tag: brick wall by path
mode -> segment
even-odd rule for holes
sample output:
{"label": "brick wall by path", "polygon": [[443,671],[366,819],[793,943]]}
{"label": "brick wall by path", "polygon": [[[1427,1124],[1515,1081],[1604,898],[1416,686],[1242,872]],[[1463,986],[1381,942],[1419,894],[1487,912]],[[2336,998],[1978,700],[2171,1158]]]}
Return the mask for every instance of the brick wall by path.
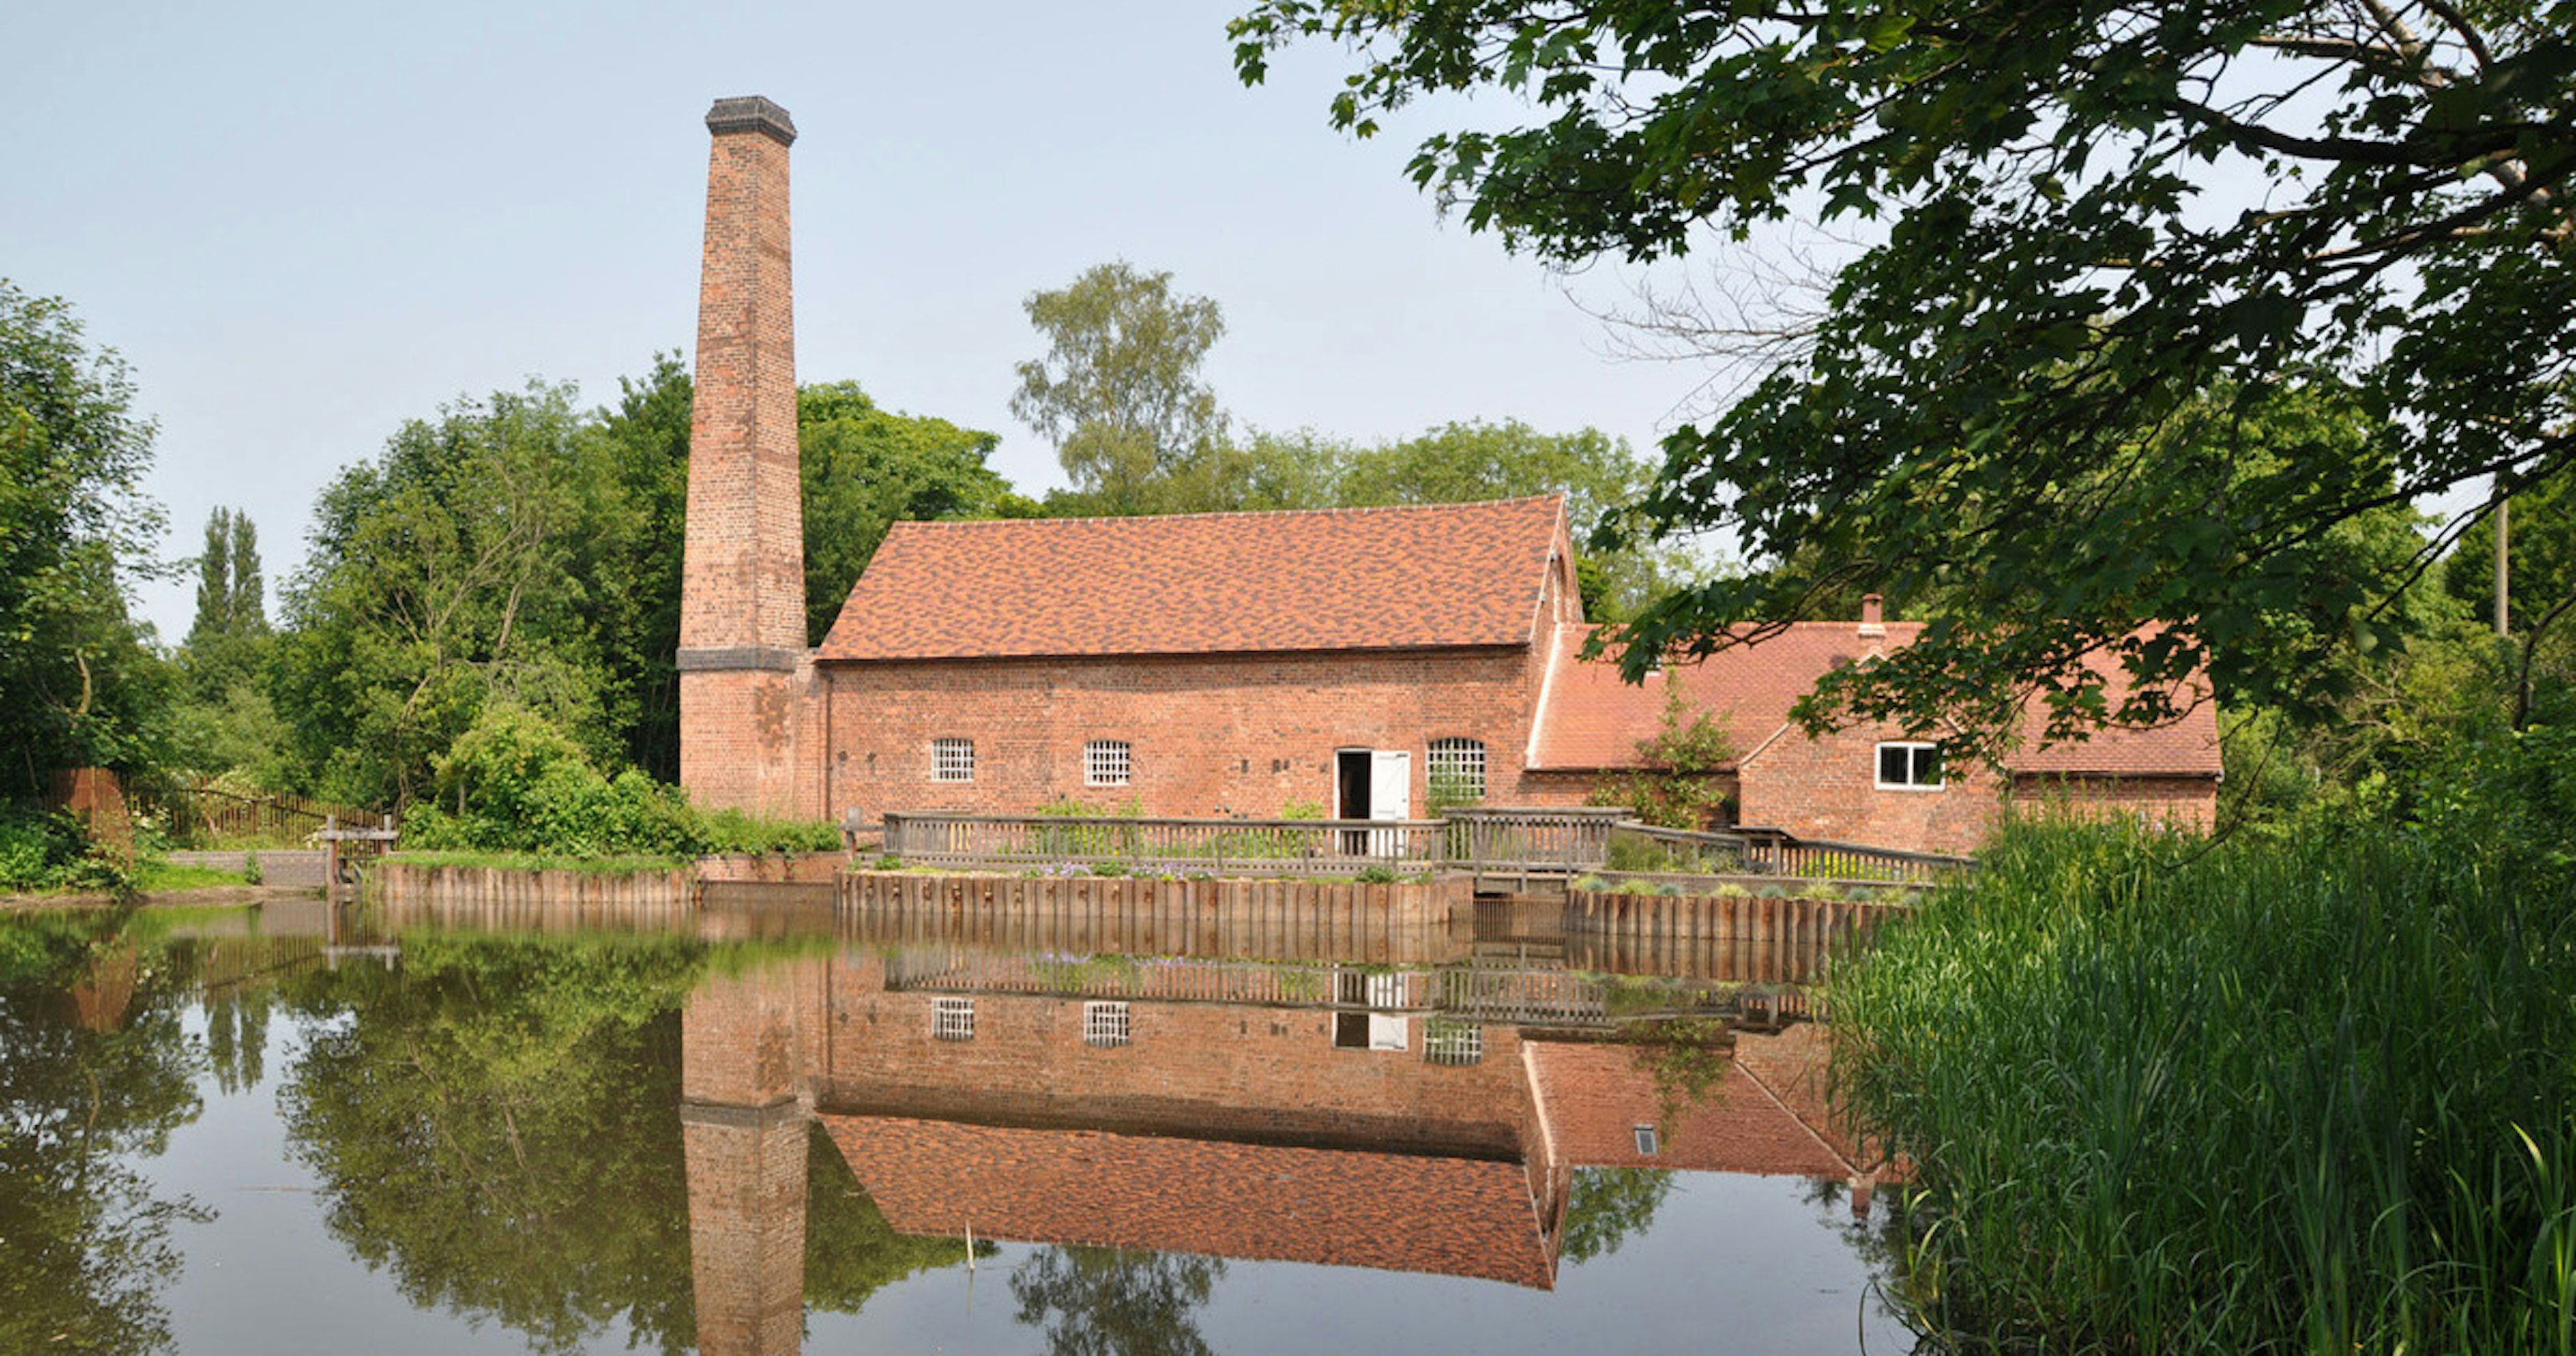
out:
{"label": "brick wall by path", "polygon": [[694,864],[697,879],[707,884],[753,884],[768,883],[829,884],[853,860],[847,852],[723,854],[698,858]]}
{"label": "brick wall by path", "polygon": [[[1483,650],[1051,660],[914,661],[828,665],[828,804],[833,815],[856,805],[872,819],[884,811],[959,810],[1021,814],[1060,797],[1112,809],[1134,802],[1151,815],[1204,816],[1221,812],[1267,818],[1300,801],[1333,812],[1336,750],[1347,748],[1405,750],[1411,754],[1411,808],[1427,818],[1427,745],[1433,739],[1467,738],[1486,745],[1489,803],[1519,803],[1536,665],[1526,647]],[[1125,740],[1133,750],[1131,782],[1122,786],[1088,786],[1083,747],[1091,740]],[[932,740],[973,740],[975,769],[972,783],[932,780]]]}
{"label": "brick wall by path", "polygon": [[256,855],[260,862],[263,884],[282,887],[319,888],[324,885],[325,852],[317,850],[285,849],[249,851],[175,851],[168,854],[168,860],[175,864],[194,865],[238,873],[244,871],[246,857]]}

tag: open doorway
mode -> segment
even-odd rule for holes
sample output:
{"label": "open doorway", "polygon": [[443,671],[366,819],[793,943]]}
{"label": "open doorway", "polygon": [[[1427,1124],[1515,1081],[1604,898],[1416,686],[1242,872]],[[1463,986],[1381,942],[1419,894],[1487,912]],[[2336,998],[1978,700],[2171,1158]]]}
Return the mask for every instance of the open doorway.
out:
{"label": "open doorway", "polygon": [[[1371,816],[1372,749],[1337,749],[1335,756],[1335,790],[1334,817],[1346,821],[1368,820]],[[1339,836],[1341,854],[1352,856],[1365,855],[1368,847],[1365,830],[1345,830]]]}
{"label": "open doorway", "polygon": [[1346,820],[1365,820],[1371,817],[1371,749],[1338,749],[1335,756],[1336,772],[1336,794],[1335,817]]}
{"label": "open doorway", "polygon": [[[1411,786],[1411,756],[1408,751],[1349,748],[1336,750],[1334,800],[1336,819],[1398,821],[1409,815]],[[1341,852],[1353,856],[1393,857],[1401,854],[1403,842],[1401,830],[1352,830],[1341,833]]]}

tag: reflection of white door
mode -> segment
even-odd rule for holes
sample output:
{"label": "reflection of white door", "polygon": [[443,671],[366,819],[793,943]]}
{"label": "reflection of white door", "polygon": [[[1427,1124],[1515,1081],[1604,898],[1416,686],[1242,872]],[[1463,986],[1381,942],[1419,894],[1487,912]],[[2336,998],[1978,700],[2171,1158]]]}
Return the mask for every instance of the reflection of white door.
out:
{"label": "reflection of white door", "polygon": [[[1401,750],[1374,750],[1371,759],[1370,819],[1386,821],[1401,821],[1409,818],[1410,752]],[[1403,833],[1397,829],[1373,832],[1372,856],[1397,857],[1403,853]]]}

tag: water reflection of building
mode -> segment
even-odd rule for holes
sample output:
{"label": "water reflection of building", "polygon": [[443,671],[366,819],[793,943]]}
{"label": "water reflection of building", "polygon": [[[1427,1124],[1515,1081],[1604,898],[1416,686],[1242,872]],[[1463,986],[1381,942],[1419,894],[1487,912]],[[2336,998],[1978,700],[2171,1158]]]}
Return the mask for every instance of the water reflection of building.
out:
{"label": "water reflection of building", "polygon": [[1608,1042],[1598,1017],[1541,1024],[1474,1019],[1452,969],[1420,971],[888,949],[803,959],[709,983],[692,998],[684,1023],[683,1106],[701,1345],[709,1353],[792,1352],[800,1342],[808,1120],[818,1121],[896,1232],[1382,1268],[1552,1287],[1574,1170],[1635,1166],[1856,1179],[1855,1155],[1822,1127],[1814,1027],[1739,1037],[1715,1062],[1715,1096],[1690,1099],[1655,1048]]}

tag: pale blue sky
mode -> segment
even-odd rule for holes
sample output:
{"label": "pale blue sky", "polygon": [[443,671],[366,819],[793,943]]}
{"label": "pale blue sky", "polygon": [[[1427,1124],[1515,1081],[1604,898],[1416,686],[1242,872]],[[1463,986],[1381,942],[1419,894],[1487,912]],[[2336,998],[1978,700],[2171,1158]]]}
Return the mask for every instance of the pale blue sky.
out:
{"label": "pale blue sky", "polygon": [[[859,379],[882,403],[1000,432],[996,468],[1033,492],[1061,482],[1052,451],[1008,416],[1012,364],[1039,351],[1020,301],[1113,256],[1175,273],[1177,286],[1221,301],[1229,326],[1208,374],[1239,421],[1367,438],[1408,435],[1447,419],[1518,417],[1550,430],[1595,425],[1649,451],[1702,374],[1611,359],[1602,330],[1543,269],[1439,216],[1400,172],[1418,125],[1358,144],[1328,128],[1324,105],[1347,64],[1322,46],[1289,53],[1263,89],[1233,78],[1223,3],[680,6],[667,4],[181,5],[20,0],[0,8],[0,114],[14,134],[0,194],[0,277],[74,303],[93,341],[122,351],[161,430],[150,492],[168,507],[180,555],[216,504],[246,507],[259,525],[274,585],[297,561],[314,492],[341,466],[375,453],[398,424],[459,394],[568,378],[596,405],[659,351],[692,342],[707,138],[700,118],[715,96],[766,93],[792,112],[800,377]],[[172,637],[189,621],[187,584],[148,587],[144,612]],[[1607,273],[1577,280],[1596,306],[1625,295]]]}

